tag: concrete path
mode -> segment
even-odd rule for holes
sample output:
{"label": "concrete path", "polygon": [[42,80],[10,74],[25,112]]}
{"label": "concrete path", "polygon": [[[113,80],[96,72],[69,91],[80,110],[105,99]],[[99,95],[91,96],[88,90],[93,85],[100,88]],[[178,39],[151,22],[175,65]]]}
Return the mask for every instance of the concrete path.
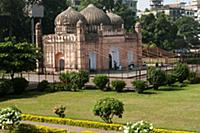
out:
{"label": "concrete path", "polygon": [[64,125],[56,124],[46,123],[38,122],[26,121],[22,121],[22,123],[36,125],[46,126],[56,128],[63,128],[67,130],[68,131],[73,131],[77,133],[81,133],[81,131],[93,131],[99,133],[120,133],[122,132],[114,131],[109,131],[108,129],[108,131],[101,129],[90,128],[86,128],[74,126]]}

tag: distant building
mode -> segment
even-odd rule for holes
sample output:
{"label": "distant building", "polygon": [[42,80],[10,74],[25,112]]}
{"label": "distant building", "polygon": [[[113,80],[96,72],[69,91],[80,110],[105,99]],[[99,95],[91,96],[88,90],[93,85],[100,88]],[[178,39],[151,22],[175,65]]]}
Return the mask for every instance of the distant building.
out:
{"label": "distant building", "polygon": [[[140,12],[139,17],[143,16],[141,15],[146,15],[152,13],[155,15],[158,13],[163,13],[167,15],[171,18],[172,21],[175,21],[182,16],[187,16],[197,18],[198,18],[198,12],[197,10],[196,12],[194,7],[190,5],[186,5],[186,3],[184,2],[178,2],[180,3],[176,2],[177,3],[163,5],[162,2],[164,1],[160,0],[152,0],[151,9],[150,11],[146,12]],[[196,17],[195,16],[196,14]]]}
{"label": "distant building", "polygon": [[137,4],[138,0],[123,0],[123,2],[122,0],[123,4],[127,5],[129,8],[130,9],[132,10],[133,16],[137,16]]}

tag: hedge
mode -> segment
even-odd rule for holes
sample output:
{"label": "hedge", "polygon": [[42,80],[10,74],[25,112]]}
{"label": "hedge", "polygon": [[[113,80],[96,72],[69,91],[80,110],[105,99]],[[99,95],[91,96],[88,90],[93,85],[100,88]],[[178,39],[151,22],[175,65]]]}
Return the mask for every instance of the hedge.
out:
{"label": "hedge", "polygon": [[[25,114],[22,114],[22,119],[25,120],[32,121],[43,122],[50,123],[61,124],[75,126],[83,127],[88,128],[98,128],[106,130],[112,130],[119,131],[120,129],[123,125],[119,124],[108,124],[100,122],[89,121],[85,120],[76,120],[65,118],[59,118],[53,117],[41,116]],[[161,129],[153,129],[152,133],[193,133],[195,132],[181,131],[176,131]],[[88,132],[90,133],[94,133],[96,132],[90,131]],[[83,133],[87,132],[88,131],[83,131]]]}
{"label": "hedge", "polygon": [[66,129],[58,128],[49,127],[45,126],[36,125],[26,124],[23,123],[19,125],[15,131],[17,133],[67,133]]}
{"label": "hedge", "polygon": [[24,120],[33,121],[42,122],[51,123],[67,125],[83,127],[90,128],[98,128],[106,130],[114,130],[118,131],[119,129],[122,125],[118,124],[110,124],[99,122],[90,121],[84,120],[76,120],[65,118],[58,118],[54,117],[40,116],[34,115],[22,114],[22,119]]}

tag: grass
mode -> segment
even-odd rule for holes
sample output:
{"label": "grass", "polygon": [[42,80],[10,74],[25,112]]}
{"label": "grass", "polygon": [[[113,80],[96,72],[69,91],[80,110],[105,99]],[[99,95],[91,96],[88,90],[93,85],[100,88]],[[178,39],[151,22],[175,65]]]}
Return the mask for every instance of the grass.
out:
{"label": "grass", "polygon": [[101,121],[101,119],[93,115],[92,109],[97,100],[101,98],[109,97],[113,97],[123,101],[125,107],[125,111],[122,119],[116,117],[114,120],[115,123],[125,123],[130,121],[135,122],[141,120],[146,120],[153,123],[156,128],[160,128],[171,129],[179,130],[200,131],[200,85],[192,85],[182,88],[177,88],[171,89],[167,87],[162,88],[158,91],[149,90],[144,94],[138,94],[131,92],[125,93],[107,92],[103,92],[99,90],[86,90],[79,92],[63,92],[49,93],[29,92],[20,96],[8,96],[4,98],[0,98],[0,108],[15,105],[22,110],[23,113],[54,116],[53,109],[55,106],[64,105],[66,106],[66,113],[67,117],[77,119],[85,119],[90,120]]}

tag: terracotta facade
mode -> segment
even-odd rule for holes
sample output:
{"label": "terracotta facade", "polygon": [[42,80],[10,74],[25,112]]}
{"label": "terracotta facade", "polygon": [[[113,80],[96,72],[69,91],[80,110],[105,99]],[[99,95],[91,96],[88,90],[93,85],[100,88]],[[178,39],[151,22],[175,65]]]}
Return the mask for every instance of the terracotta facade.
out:
{"label": "terracotta facade", "polygon": [[[43,64],[45,71],[50,73],[64,71],[69,71],[84,70],[93,71],[115,69],[128,69],[132,65],[140,65],[142,62],[142,55],[141,34],[140,32],[141,28],[139,23],[136,24],[134,33],[126,34],[122,24],[117,26],[112,24],[113,23],[104,25],[103,22],[100,24],[91,24],[85,23],[81,20],[77,20],[76,24],[65,25],[67,24],[62,24],[61,19],[56,19],[57,24],[55,28],[55,34],[44,35],[41,40],[40,30],[40,26],[36,26],[36,41],[37,45],[42,47],[43,51]],[[87,18],[85,19],[89,22]]]}

